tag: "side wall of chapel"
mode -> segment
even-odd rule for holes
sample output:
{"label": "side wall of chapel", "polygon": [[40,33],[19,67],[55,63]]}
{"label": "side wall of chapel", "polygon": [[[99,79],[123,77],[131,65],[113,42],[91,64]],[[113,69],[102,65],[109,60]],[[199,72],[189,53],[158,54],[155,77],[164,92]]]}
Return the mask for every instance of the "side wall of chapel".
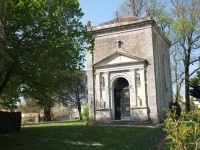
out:
{"label": "side wall of chapel", "polygon": [[160,34],[161,31],[156,28],[158,27],[154,27],[152,31],[153,31],[153,38],[154,56],[155,68],[156,86],[157,101],[158,109],[158,116],[159,120],[163,120],[165,116],[165,109],[169,107],[169,104],[172,100],[172,94],[171,71],[170,64],[169,43],[164,36],[163,37],[161,32]]}

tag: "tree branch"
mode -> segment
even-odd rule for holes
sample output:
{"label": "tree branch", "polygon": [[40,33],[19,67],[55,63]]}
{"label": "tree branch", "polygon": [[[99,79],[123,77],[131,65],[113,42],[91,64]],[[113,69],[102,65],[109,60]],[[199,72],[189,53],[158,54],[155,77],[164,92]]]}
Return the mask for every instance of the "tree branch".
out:
{"label": "tree branch", "polygon": [[0,96],[1,94],[9,81],[11,77],[14,67],[14,63],[13,63],[10,68],[7,72],[5,76],[5,78],[3,82],[0,86]]}
{"label": "tree branch", "polygon": [[197,68],[193,71],[193,72],[188,75],[191,76],[196,72],[196,71],[200,69],[200,67],[199,67]]}
{"label": "tree branch", "polygon": [[200,61],[200,56],[199,58],[194,60],[189,63],[189,65],[190,65],[198,61]]}

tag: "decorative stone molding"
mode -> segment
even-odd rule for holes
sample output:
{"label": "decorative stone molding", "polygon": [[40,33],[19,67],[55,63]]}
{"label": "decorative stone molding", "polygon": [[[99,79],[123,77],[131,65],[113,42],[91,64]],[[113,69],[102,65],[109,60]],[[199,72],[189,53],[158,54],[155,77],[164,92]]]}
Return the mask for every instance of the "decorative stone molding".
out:
{"label": "decorative stone molding", "polygon": [[129,81],[131,77],[129,75],[127,71],[125,72],[114,72],[110,73],[110,81],[113,81],[114,78],[119,77],[125,77],[127,79],[128,76]]}
{"label": "decorative stone molding", "polygon": [[101,76],[100,83],[101,90],[105,90],[105,80],[104,76]]}

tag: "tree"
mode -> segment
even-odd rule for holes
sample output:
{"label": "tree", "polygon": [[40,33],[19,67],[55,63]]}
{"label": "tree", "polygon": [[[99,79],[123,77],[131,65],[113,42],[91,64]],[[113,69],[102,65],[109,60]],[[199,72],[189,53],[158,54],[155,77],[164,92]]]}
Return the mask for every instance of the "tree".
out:
{"label": "tree", "polygon": [[171,72],[172,78],[172,82],[174,85],[174,101],[177,102],[180,100],[181,96],[180,92],[182,84],[183,84],[184,79],[183,75],[184,73],[183,69],[184,71],[183,65],[184,64],[180,63],[182,59],[181,54],[179,54],[179,47],[175,45],[171,49],[171,68],[172,74]]}
{"label": "tree", "polygon": [[0,86],[2,86],[5,79],[5,77],[8,71],[9,71],[7,67],[7,66],[10,62],[10,58],[5,49],[6,42],[5,37],[5,30],[6,16],[5,18],[6,14],[6,0],[2,0],[0,3]]}
{"label": "tree", "polygon": [[200,26],[200,15],[199,13],[200,9],[200,5],[199,1],[195,0],[188,1],[186,0],[171,0],[173,6],[173,10],[172,8],[174,18],[172,24],[173,35],[172,35],[174,42],[179,48],[179,52],[181,55],[184,66],[184,72],[185,90],[186,110],[186,112],[190,111],[189,87],[189,77],[195,72],[198,68],[194,70],[194,72],[190,73],[190,65],[191,65],[196,62],[200,59],[199,57],[195,57],[195,50],[197,53],[197,51],[200,47],[200,34],[199,30]]}
{"label": "tree", "polygon": [[169,25],[171,21],[171,18],[165,9],[166,5],[163,1],[157,0],[125,0],[119,7],[119,12],[122,14],[129,14],[139,18],[142,17],[146,17],[146,12],[149,11],[150,11],[150,15],[156,22],[160,28],[162,32],[166,34],[167,36],[170,32],[170,27]]}
{"label": "tree", "polygon": [[41,106],[39,106],[36,100],[32,99],[25,99],[24,102],[25,100],[25,104],[20,104],[17,109],[19,111],[23,113],[40,113],[42,109]]}
{"label": "tree", "polygon": [[[7,66],[10,62],[10,58],[8,54],[5,49],[6,43],[5,34],[5,30],[6,16],[6,0],[2,0],[0,3],[0,86],[2,86],[5,79],[5,77],[9,71]],[[6,100],[2,100],[2,98],[0,98],[0,108],[8,108],[12,111],[13,110],[17,107],[16,105],[16,101],[14,101],[15,96],[11,98],[7,98],[4,94],[4,97],[6,97]]]}
{"label": "tree", "polygon": [[83,104],[87,101],[87,82],[86,75],[85,71],[83,71],[77,70],[71,77],[71,82],[68,87],[64,87],[58,92],[59,98],[59,100],[66,106],[72,106],[78,109],[79,113],[80,119],[82,119],[81,112],[81,108]]}
{"label": "tree", "polygon": [[73,111],[71,107],[65,107],[61,104],[59,103],[55,103],[53,107],[52,106],[52,111],[53,119],[56,120],[60,120],[62,116],[64,120],[65,117],[65,119],[69,119],[70,117],[73,113]]}
{"label": "tree", "polygon": [[145,12],[145,7],[146,7],[149,0],[125,0],[125,2],[124,3],[120,5],[119,10],[121,13],[128,14],[132,15],[136,17],[141,17]]}
{"label": "tree", "polygon": [[52,100],[52,97],[62,84],[67,82],[67,77],[74,69],[83,67],[83,62],[85,47],[85,42],[89,41],[89,36],[86,31],[86,27],[81,24],[80,19],[83,15],[79,6],[78,0],[68,0],[46,1],[48,0],[41,1],[37,0],[33,1],[19,0],[20,1],[7,0],[7,23],[5,28],[6,42],[5,51],[10,59],[9,63],[4,64],[4,68],[5,76],[2,80],[0,86],[0,94],[2,98],[6,95],[12,97],[9,93],[11,86],[11,82],[13,82],[12,87],[13,92],[19,91],[18,96],[22,94],[27,97],[35,99],[46,108],[48,117]]}
{"label": "tree", "polygon": [[197,77],[191,78],[190,80],[189,87],[190,85],[189,93],[190,95],[198,99],[200,99],[200,71],[197,71]]}
{"label": "tree", "polygon": [[0,108],[6,109],[11,111],[15,111],[17,108],[17,103],[20,102],[19,92],[18,90],[14,91],[13,90],[11,86],[10,89],[7,90],[5,95],[4,93],[0,98]]}

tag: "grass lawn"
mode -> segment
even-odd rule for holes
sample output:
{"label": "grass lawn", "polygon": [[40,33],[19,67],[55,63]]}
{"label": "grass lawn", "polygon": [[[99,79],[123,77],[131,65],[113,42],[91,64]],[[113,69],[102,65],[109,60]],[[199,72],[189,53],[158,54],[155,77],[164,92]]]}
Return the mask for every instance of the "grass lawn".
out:
{"label": "grass lawn", "polygon": [[154,146],[157,139],[163,132],[161,128],[156,128],[156,129],[144,127],[126,126],[86,126],[84,122],[80,121],[66,121],[64,122],[53,122],[41,124],[26,125],[22,125],[21,132],[17,133],[8,134],[0,135],[0,150],[80,150],[100,149],[111,150],[123,150],[127,149],[132,150],[154,150],[155,148]]}

